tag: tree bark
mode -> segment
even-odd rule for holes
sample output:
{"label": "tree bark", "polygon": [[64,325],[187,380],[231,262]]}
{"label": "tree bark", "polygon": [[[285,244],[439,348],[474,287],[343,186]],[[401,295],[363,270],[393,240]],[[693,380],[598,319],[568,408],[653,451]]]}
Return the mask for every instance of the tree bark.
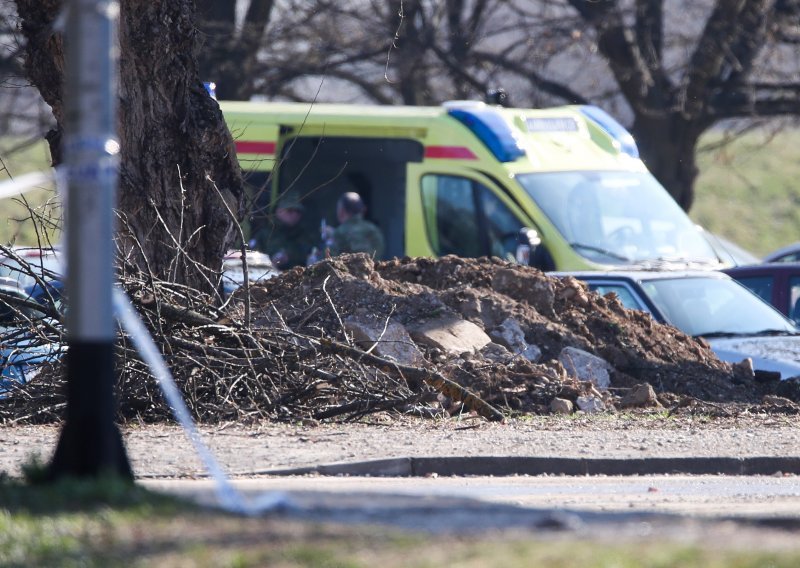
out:
{"label": "tree bark", "polygon": [[[648,114],[638,114],[631,130],[637,142],[642,159],[650,171],[668,191],[683,209],[688,211],[693,203],[694,194],[692,187],[699,172],[696,161],[696,147],[704,128],[682,117],[679,112],[670,114],[666,113],[656,115]],[[660,136],[644,135],[653,132],[660,132]]]}
{"label": "tree bark", "polygon": [[[119,228],[118,241],[124,265],[142,269],[160,279],[173,281],[210,292],[217,288],[214,273],[219,271],[224,254],[235,238],[234,222],[224,203],[239,216],[243,210],[243,185],[232,139],[216,102],[208,96],[198,75],[195,52],[194,3],[190,0],[122,0],[120,23],[120,75],[119,136],[122,147],[118,197]],[[62,8],[62,0],[16,0],[22,31],[27,41],[26,68],[30,78],[52,110],[59,127],[48,135],[54,164],[61,163],[60,133],[63,126],[63,48],[61,35],[52,25]]]}
{"label": "tree bark", "polygon": [[123,0],[120,28],[121,59],[120,72],[120,134],[122,150],[119,202],[121,251],[125,260],[140,268],[149,269],[156,277],[211,292],[216,283],[208,277],[207,269],[219,270],[224,254],[235,238],[234,224],[240,220],[230,218],[225,204],[241,218],[243,202],[243,184],[233,142],[216,101],[209,97],[198,77],[194,52],[196,35],[192,0]]}
{"label": "tree bark", "polygon": [[17,12],[20,19],[20,28],[26,40],[24,68],[29,80],[39,91],[44,101],[51,107],[57,126],[45,135],[50,147],[52,162],[54,166],[62,162],[61,144],[63,121],[63,91],[64,69],[63,44],[62,36],[54,29],[53,24],[62,9],[62,0],[16,0]]}

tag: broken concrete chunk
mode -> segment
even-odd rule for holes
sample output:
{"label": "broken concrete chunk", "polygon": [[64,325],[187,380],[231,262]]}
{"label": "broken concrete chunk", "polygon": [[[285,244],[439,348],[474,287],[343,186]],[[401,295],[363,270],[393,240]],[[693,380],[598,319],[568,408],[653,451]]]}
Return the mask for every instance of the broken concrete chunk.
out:
{"label": "broken concrete chunk", "polygon": [[551,402],[549,406],[551,412],[555,414],[563,414],[567,415],[573,413],[573,403],[569,400],[561,398],[554,398]]}
{"label": "broken concrete chunk", "polygon": [[524,333],[519,323],[512,318],[507,318],[494,330],[490,333],[490,337],[500,344],[506,347],[515,354],[519,354],[533,362],[537,362],[541,358],[542,352],[537,346],[528,344],[525,339]]}
{"label": "broken concrete chunk", "polygon": [[351,334],[357,346],[364,351],[368,350],[377,342],[372,352],[377,356],[392,360],[405,365],[420,366],[425,362],[424,356],[402,325],[392,320],[387,323],[376,320],[369,320],[363,317],[351,317],[344,321],[346,331]]}
{"label": "broken concrete chunk", "polygon": [[658,400],[655,392],[653,388],[650,384],[647,383],[634,386],[620,401],[620,406],[624,408],[633,408],[656,407],[661,406]]}
{"label": "broken concrete chunk", "polygon": [[586,285],[572,276],[568,276],[562,279],[563,287],[555,293],[555,297],[560,300],[571,302],[583,307],[589,305],[589,299]]}
{"label": "broken concrete chunk", "polygon": [[491,339],[480,327],[475,324],[457,317],[448,315],[443,317],[408,326],[408,331],[413,340],[420,344],[437,348],[452,354],[457,354],[467,351],[476,351],[491,343]]}
{"label": "broken concrete chunk", "polygon": [[755,378],[755,375],[752,358],[746,358],[737,363],[733,363],[732,366],[733,373],[736,378],[742,380],[751,380]]}
{"label": "broken concrete chunk", "polygon": [[588,413],[594,413],[603,411],[606,407],[604,402],[602,399],[592,396],[579,396],[576,400],[576,404],[581,411]]}
{"label": "broken concrete chunk", "polygon": [[494,363],[508,364],[515,356],[515,354],[508,350],[505,346],[492,342],[481,348],[479,352],[480,356]]}
{"label": "broken concrete chunk", "polygon": [[576,377],[582,381],[590,381],[599,388],[606,389],[610,387],[610,374],[614,369],[603,359],[585,351],[572,347],[565,347],[559,355],[558,359],[569,375]]}

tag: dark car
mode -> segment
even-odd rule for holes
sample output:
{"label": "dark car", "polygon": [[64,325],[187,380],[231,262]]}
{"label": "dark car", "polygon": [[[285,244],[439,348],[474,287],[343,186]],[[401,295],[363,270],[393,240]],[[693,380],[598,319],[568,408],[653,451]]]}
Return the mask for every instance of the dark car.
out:
{"label": "dark car", "polygon": [[772,305],[783,314],[793,320],[796,324],[800,323],[800,262],[769,262],[771,263],[758,264],[734,267],[722,270],[727,274],[748,288],[765,301]]}
{"label": "dark car", "polygon": [[648,271],[623,271],[617,272],[567,272],[549,273],[554,276],[572,276],[587,283],[589,288],[601,294],[614,292],[625,307],[650,313],[657,321],[672,325],[690,336],[701,337],[708,343],[719,359],[731,363],[737,363],[747,358],[751,359],[755,370],[777,372],[785,379],[800,376],[800,333],[793,323],[767,303],[724,273],[711,271],[666,272]]}
{"label": "dark car", "polygon": [[764,256],[763,261],[768,263],[777,262],[796,262],[800,261],[800,242],[795,242],[774,251]]}

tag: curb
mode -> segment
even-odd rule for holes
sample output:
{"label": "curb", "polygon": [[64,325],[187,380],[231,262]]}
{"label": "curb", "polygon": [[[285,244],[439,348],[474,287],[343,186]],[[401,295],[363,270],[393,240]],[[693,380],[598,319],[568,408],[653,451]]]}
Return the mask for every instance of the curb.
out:
{"label": "curb", "polygon": [[699,458],[694,457],[611,459],[516,457],[407,457],[329,464],[297,468],[252,472],[256,475],[288,476],[297,475],[399,477],[426,477],[434,474],[442,476],[491,476],[542,475],[585,476],[598,475],[620,476],[677,474],[696,475],[727,475],[740,476],[757,475],[800,474],[800,457],[749,457],[741,458],[721,457]]}

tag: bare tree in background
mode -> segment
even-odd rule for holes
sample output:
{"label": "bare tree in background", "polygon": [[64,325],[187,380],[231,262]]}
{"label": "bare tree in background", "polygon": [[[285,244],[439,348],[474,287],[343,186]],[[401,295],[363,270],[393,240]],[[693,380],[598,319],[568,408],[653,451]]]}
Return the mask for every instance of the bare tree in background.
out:
{"label": "bare tree in background", "polygon": [[[649,168],[686,210],[691,206],[697,170],[695,156],[699,137],[713,125],[733,119],[759,119],[800,115],[800,63],[797,52],[800,35],[800,0],[701,0],[697,2],[654,0],[535,0],[407,0],[387,1],[276,0],[270,4],[272,16],[262,33],[262,49],[233,75],[221,75],[238,86],[222,88],[242,99],[254,94],[293,100],[328,100],[333,91],[339,100],[395,104],[437,104],[447,99],[483,97],[487,89],[503,85],[515,107],[594,103],[603,106],[629,124]],[[203,0],[206,5],[230,5],[222,0]]]}
{"label": "bare tree in background", "polygon": [[[197,33],[193,0],[122,0],[120,23],[120,77],[119,134],[122,149],[118,207],[120,222],[119,245],[125,261],[158,278],[212,291],[216,285],[208,270],[218,271],[225,251],[234,242],[236,216],[241,214],[243,195],[242,181],[232,140],[216,102],[208,96],[199,77],[195,57]],[[25,71],[52,110],[58,126],[47,135],[55,165],[61,162],[61,131],[63,123],[63,38],[55,23],[63,7],[62,0],[15,0],[22,33],[26,42]]]}
{"label": "bare tree in background", "polygon": [[199,69],[203,80],[217,82],[217,94],[221,100],[248,100],[254,93],[254,81],[250,79],[257,71],[257,59],[262,42],[273,11],[275,0],[247,0],[241,25],[237,25],[237,1],[202,0],[196,0],[197,10],[197,24],[200,31],[200,48],[198,52]]}
{"label": "bare tree in background", "polygon": [[367,102],[382,104],[436,104],[449,99],[483,97],[487,89],[504,86],[512,105],[520,107],[594,103],[604,107],[628,124],[639,144],[643,161],[685,209],[691,207],[697,170],[695,158],[699,137],[714,125],[740,119],[748,126],[759,120],[800,115],[800,61],[796,54],[800,40],[800,0],[701,0],[697,2],[654,0],[540,0],[532,2],[520,0],[238,0],[198,0],[200,40],[197,49],[202,80],[216,81],[220,98],[245,100],[257,94],[268,99]]}
{"label": "bare tree in background", "polygon": [[48,122],[48,118],[44,116],[44,106],[25,76],[22,61],[23,48],[18,31],[16,12],[12,3],[0,3],[0,132],[4,135],[0,149],[0,172],[5,172],[12,176],[18,174],[9,158],[15,153],[39,142]]}

